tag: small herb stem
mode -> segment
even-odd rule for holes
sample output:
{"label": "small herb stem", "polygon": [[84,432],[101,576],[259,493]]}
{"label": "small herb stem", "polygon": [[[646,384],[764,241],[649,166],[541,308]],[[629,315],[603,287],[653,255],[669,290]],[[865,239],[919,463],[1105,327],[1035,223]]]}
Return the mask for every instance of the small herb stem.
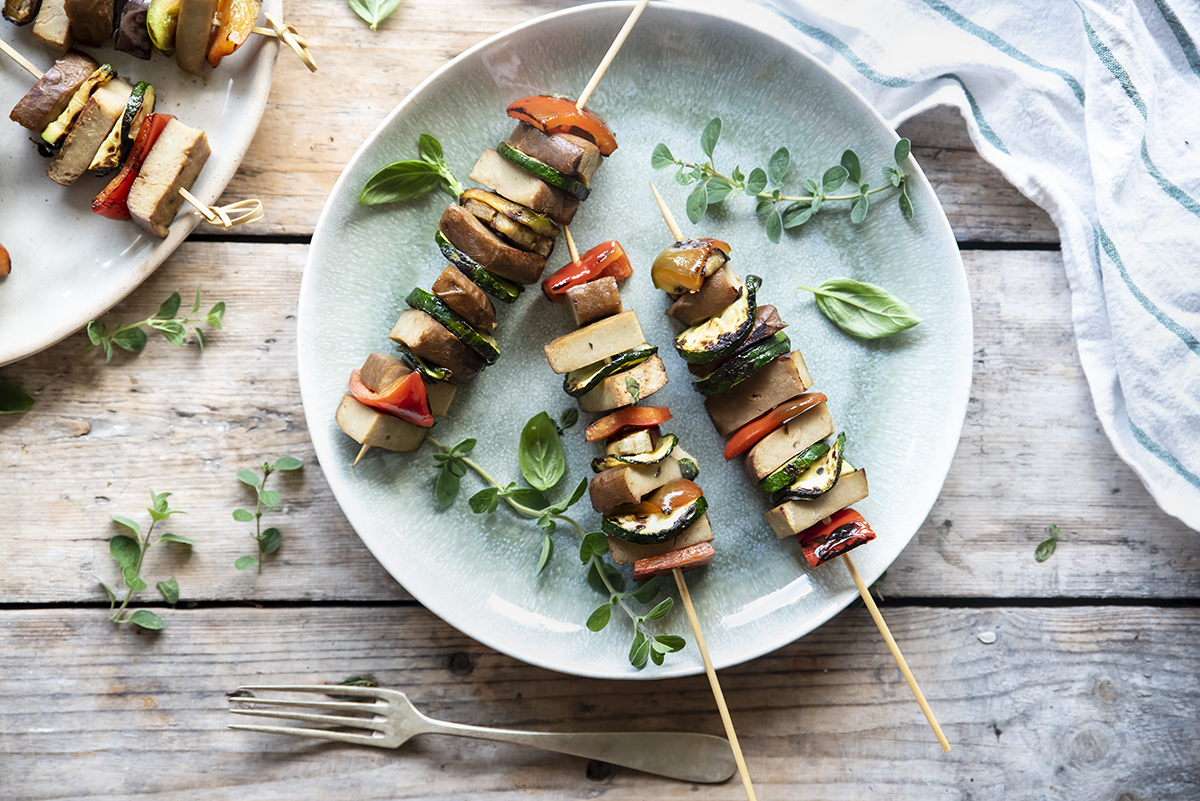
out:
{"label": "small herb stem", "polygon": [[[719,178],[734,186],[745,190],[745,183],[736,181],[718,172],[709,164],[698,164],[682,161],[677,161],[680,166],[693,169],[699,168],[707,178]],[[764,191],[753,196],[757,198],[777,200],[782,202],[812,202],[817,198],[814,196],[790,196],[782,195],[776,199],[772,192]],[[856,193],[848,195],[823,196],[822,201],[836,201],[853,200],[865,193]],[[868,190],[865,194],[872,195],[895,188],[892,184],[887,185]]]}
{"label": "small herb stem", "polygon": [[[140,575],[140,570],[146,553],[151,545],[149,541],[156,521],[152,519],[149,527],[144,535],[139,534],[140,553],[135,568],[135,575]],[[120,608],[110,615],[110,619],[115,622],[125,622],[118,619],[127,607],[131,599],[134,592],[132,588],[127,588],[127,594]]]}
{"label": "small herb stem", "polygon": [[[493,487],[502,492],[503,487],[485,470],[478,464],[466,456],[457,456],[466,465]],[[501,499],[513,510],[531,517],[539,517],[541,512],[519,503],[506,496]],[[431,436],[427,435],[427,439],[444,452],[449,454],[451,450]]]}

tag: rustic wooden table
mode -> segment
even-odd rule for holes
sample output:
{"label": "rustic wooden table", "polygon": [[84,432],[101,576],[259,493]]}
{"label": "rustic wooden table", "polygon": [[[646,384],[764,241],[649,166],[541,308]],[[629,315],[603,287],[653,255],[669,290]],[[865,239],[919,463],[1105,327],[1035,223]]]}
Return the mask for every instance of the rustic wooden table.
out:
{"label": "rustic wooden table", "polygon": [[[0,798],[350,799],[495,797],[742,799],[740,783],[698,787],[539,751],[446,738],[421,738],[394,752],[228,731],[227,694],[243,682],[335,682],[363,672],[407,693],[427,713],[460,722],[540,729],[723,730],[704,676],[658,683],[588,681],[532,668],[465,638],[421,607],[374,561],[340,513],[311,450],[296,384],[296,295],[314,222],[341,168],[388,110],[437,66],[494,32],[570,3],[505,0],[410,0],[374,34],[339,0],[290,4],[290,18],[312,43],[322,70],[313,76],[285,53],[259,133],[227,197],[261,196],[269,209],[266,221],[232,235],[197,234],[113,312],[130,320],[148,316],[169,293],[203,284],[208,297],[228,302],[227,328],[179,351],[154,340],[142,354],[79,358],[83,334],[2,371],[38,398],[31,413],[0,417]],[[955,748],[942,755],[865,610],[850,609],[800,641],[721,675],[761,799],[1193,799],[1199,797],[1200,537],[1159,510],[1101,433],[1075,351],[1068,294],[1054,226],[974,153],[957,114],[934,111],[901,128],[937,190],[962,248],[975,314],[974,378],[965,428],[946,486],[927,521],[882,582],[883,610]],[[161,547],[150,552],[148,574],[178,577],[184,597],[159,634],[111,625],[93,572],[111,579],[109,513],[143,518],[149,489],[175,492],[175,531],[199,541],[191,555]],[[231,567],[254,544],[229,513],[248,499],[234,472],[286,453],[305,459],[305,470],[282,477],[284,546],[261,575]],[[1052,522],[1064,532],[1056,555],[1039,565],[1032,553]]]}

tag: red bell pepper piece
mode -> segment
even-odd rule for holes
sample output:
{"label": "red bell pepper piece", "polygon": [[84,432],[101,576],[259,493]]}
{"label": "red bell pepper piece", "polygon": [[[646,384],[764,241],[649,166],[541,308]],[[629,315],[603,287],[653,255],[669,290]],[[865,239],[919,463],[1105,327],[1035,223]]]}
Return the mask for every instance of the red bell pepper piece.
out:
{"label": "red bell pepper piece", "polygon": [[633,575],[634,581],[642,581],[657,575],[669,573],[677,568],[683,571],[699,568],[708,564],[715,554],[715,549],[711,542],[704,542],[658,556],[640,559],[635,562]]}
{"label": "red bell pepper piece", "polygon": [[424,384],[419,373],[414,371],[398,379],[378,392],[373,392],[359,379],[359,369],[353,369],[349,385],[350,393],[362,403],[423,427],[432,427],[434,420],[430,409]]}
{"label": "red bell pepper piece", "polygon": [[796,535],[808,563],[813,568],[837,556],[875,539],[875,533],[861,515],[852,509],[846,508],[832,515],[828,523],[820,523]]}
{"label": "red bell pepper piece", "polygon": [[577,135],[587,139],[597,145],[602,155],[607,156],[617,149],[617,142],[610,128],[601,116],[586,108],[577,109],[574,101],[564,97],[549,95],[536,95],[516,100],[507,107],[508,116],[528,123],[547,134],[566,133]]}
{"label": "red bell pepper piece", "polygon": [[131,216],[127,207],[129,192],[146,158],[155,142],[173,116],[165,114],[150,114],[145,118],[131,151],[120,171],[92,202],[92,211],[104,217],[116,220],[130,220]]}
{"label": "red bell pepper piece", "polygon": [[593,442],[610,437],[623,429],[647,428],[659,425],[671,419],[672,415],[668,407],[636,406],[629,406],[620,409],[590,424],[585,431],[586,442]]}
{"label": "red bell pepper piece", "polygon": [[557,303],[564,299],[568,289],[609,275],[619,281],[632,276],[632,267],[621,245],[615,240],[610,240],[595,247],[585,253],[578,262],[571,262],[544,280],[541,286],[548,299]]}
{"label": "red bell pepper piece", "polygon": [[820,393],[809,393],[784,402],[751,421],[736,431],[727,443],[724,450],[724,459],[730,460],[750,449],[757,442],[788,421],[816,405],[827,401],[827,397]]}

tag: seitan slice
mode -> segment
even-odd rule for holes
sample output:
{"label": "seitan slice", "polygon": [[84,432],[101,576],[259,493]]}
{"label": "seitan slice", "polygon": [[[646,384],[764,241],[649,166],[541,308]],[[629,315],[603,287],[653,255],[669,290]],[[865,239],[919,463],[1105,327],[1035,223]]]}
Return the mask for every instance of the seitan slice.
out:
{"label": "seitan slice", "polygon": [[455,385],[469,384],[483,367],[483,361],[455,336],[425,312],[414,309],[407,309],[401,315],[389,335],[390,339],[404,343],[418,356],[434,364],[451,370],[451,380]]}
{"label": "seitan slice", "polygon": [[681,321],[686,327],[696,325],[720,313],[730,304],[739,297],[742,283],[728,266],[705,280],[698,292],[682,295],[665,313]]}
{"label": "seitan slice", "polygon": [[705,407],[714,425],[722,437],[726,437],[736,429],[782,402],[806,391],[812,386],[812,380],[799,349],[769,363],[747,379],[726,392],[708,397],[705,401]]}
{"label": "seitan slice", "polygon": [[672,457],[668,457],[661,462],[648,465],[634,465],[606,470],[594,476],[589,483],[589,498],[595,511],[603,513],[623,504],[638,502],[646,495],[671,482],[682,478],[682,472],[678,461]]}
{"label": "seitan slice", "polygon": [[66,16],[69,21],[70,35],[79,43],[98,48],[112,35],[114,28],[114,0],[65,0],[64,7]]}
{"label": "seitan slice", "polygon": [[601,319],[621,313],[623,308],[616,280],[611,275],[602,277],[570,288],[565,292],[577,328],[584,326]]}
{"label": "seitan slice", "polygon": [[60,51],[67,51],[71,46],[73,42],[70,29],[70,22],[65,9],[65,0],[43,0],[37,16],[34,22],[32,31],[34,38],[50,47]]}
{"label": "seitan slice", "polygon": [[563,374],[573,371],[619,354],[643,344],[646,340],[634,310],[629,310],[558,337],[543,347],[546,358],[554,373]]}
{"label": "seitan slice", "polygon": [[39,134],[61,114],[78,88],[93,72],[98,66],[94,60],[79,51],[71,51],[58,60],[34,85],[10,112],[10,119]]}
{"label": "seitan slice", "polygon": [[58,184],[68,186],[84,174],[103,142],[124,112],[133,88],[123,79],[117,78],[98,88],[87,101],[59,150],[47,169],[47,175]]}
{"label": "seitan slice", "polygon": [[586,185],[590,185],[590,180],[602,161],[599,149],[595,144],[581,137],[569,134],[547,134],[525,122],[519,122],[507,141],[508,145],[566,175],[580,179]]}
{"label": "seitan slice", "polygon": [[439,222],[439,230],[454,246],[489,271],[501,277],[523,284],[532,284],[540,280],[547,258],[538,254],[521,250],[504,242],[477,218],[453,202],[446,208]]}
{"label": "seitan slice", "polygon": [[820,403],[777,428],[753,446],[745,458],[746,470],[757,483],[809,447],[834,433],[834,423],[825,403]]}
{"label": "seitan slice", "polygon": [[218,8],[218,0],[180,0],[175,42],[177,63],[181,69],[195,75],[200,75],[205,65],[213,20]]}
{"label": "seitan slice", "polygon": [[803,501],[788,501],[765,512],[764,516],[779,539],[797,534],[815,525],[836,512],[862,500],[869,495],[865,468],[849,473],[843,472],[832,490],[817,498]]}
{"label": "seitan slice", "polygon": [[183,202],[180,188],[190,189],[211,153],[204,131],[191,128],[177,119],[171,119],[155,142],[131,187],[127,204],[132,218],[139,226],[158,237],[165,238],[168,234],[170,225]]}
{"label": "seitan slice", "polygon": [[[621,372],[606,379],[578,400],[581,411],[592,413],[608,411],[632,404],[648,397],[666,386],[668,382],[668,376],[661,358],[656,354],[645,362],[627,371]],[[634,388],[639,396],[634,398],[632,392]]]}
{"label": "seitan slice", "polygon": [[493,331],[496,327],[496,317],[494,305],[484,292],[455,266],[449,265],[442,272],[432,286],[432,293],[475,328],[485,332]]}

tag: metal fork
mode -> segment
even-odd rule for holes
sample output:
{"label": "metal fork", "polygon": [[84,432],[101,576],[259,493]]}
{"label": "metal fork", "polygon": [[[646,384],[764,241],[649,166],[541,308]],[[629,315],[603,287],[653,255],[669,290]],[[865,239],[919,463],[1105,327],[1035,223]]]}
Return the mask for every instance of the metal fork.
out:
{"label": "metal fork", "polygon": [[[369,702],[324,700],[298,701],[235,696],[229,701],[273,707],[303,707],[327,710],[330,715],[241,708],[230,709],[233,714],[301,721],[341,728],[368,729],[371,733],[358,733],[317,728],[231,725],[231,729],[309,737],[394,749],[418,734],[446,734],[528,746],[601,761],[675,779],[704,783],[723,782],[737,769],[729,742],[717,736],[680,732],[637,733],[633,732],[575,733],[532,732],[481,727],[433,720],[416,709],[404,693],[394,690],[336,685],[280,685],[272,686],[242,686],[238,690],[248,690],[364,696],[375,699]],[[370,717],[353,716],[346,713],[364,713]]]}

